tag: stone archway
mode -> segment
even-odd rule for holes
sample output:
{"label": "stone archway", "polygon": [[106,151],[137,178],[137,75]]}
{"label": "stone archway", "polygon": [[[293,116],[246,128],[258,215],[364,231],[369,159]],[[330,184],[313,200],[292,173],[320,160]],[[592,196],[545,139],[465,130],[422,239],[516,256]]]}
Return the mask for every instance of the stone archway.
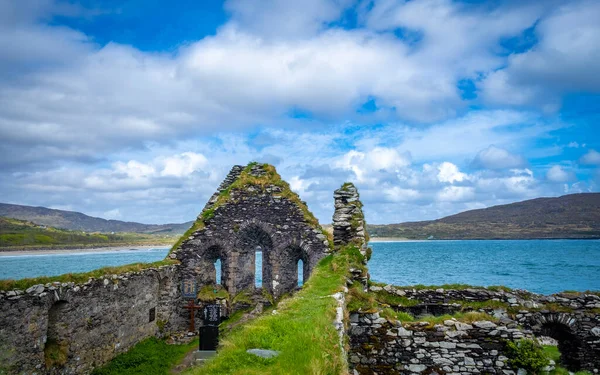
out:
{"label": "stone archway", "polygon": [[560,364],[570,371],[579,371],[582,367],[583,340],[577,333],[577,319],[570,314],[564,313],[537,313],[532,318],[533,323],[532,330],[536,336],[548,336],[558,341],[558,348],[561,354]]}
{"label": "stone archway", "polygon": [[582,343],[580,338],[571,331],[570,327],[561,323],[550,322],[543,324],[539,332],[541,335],[551,337],[557,340],[559,352],[561,353],[560,364],[564,367],[571,371],[577,371],[581,369],[581,360],[580,356]]}

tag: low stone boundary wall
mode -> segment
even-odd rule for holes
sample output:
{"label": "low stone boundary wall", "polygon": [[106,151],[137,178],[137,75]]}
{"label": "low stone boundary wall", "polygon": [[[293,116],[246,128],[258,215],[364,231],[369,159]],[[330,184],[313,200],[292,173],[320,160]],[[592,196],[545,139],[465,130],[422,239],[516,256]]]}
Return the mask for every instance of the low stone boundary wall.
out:
{"label": "low stone boundary wall", "polygon": [[[17,374],[42,374],[47,373],[84,374],[107,362],[116,355],[125,351],[147,337],[161,335],[161,331],[181,329],[186,327],[185,314],[181,307],[177,266],[166,266],[158,268],[150,268],[139,272],[116,275],[109,275],[80,284],[58,282],[44,285],[36,285],[24,291],[0,291],[0,373]],[[56,359],[54,367],[46,368],[45,350],[52,350]]]}
{"label": "low stone boundary wall", "polygon": [[530,337],[530,332],[518,329],[516,324],[498,325],[489,321],[483,321],[466,324],[452,319],[432,327],[426,322],[406,324],[392,323],[377,314],[353,314],[349,316],[351,324],[348,332],[350,345],[349,358],[351,373],[358,374],[421,374],[440,373],[452,375],[485,373],[510,375],[515,373],[507,366],[507,359],[503,354],[506,340],[515,340]]}
{"label": "low stone boundary wall", "polygon": [[600,296],[596,294],[584,293],[560,293],[552,295],[542,295],[533,293],[523,290],[513,290],[509,291],[478,288],[456,289],[418,289],[407,287],[398,287],[391,285],[383,286],[371,286],[370,291],[385,291],[392,294],[418,300],[427,304],[446,303],[458,300],[463,301],[482,302],[493,300],[504,302],[510,305],[519,306],[523,306],[527,308],[534,308],[541,304],[553,304],[574,310],[600,309]]}

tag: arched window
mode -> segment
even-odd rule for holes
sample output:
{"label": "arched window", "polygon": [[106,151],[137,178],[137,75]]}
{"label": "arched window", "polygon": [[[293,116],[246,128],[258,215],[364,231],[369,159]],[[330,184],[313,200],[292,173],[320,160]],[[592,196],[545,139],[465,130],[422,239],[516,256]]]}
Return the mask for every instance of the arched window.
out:
{"label": "arched window", "polygon": [[270,234],[259,225],[249,225],[239,232],[237,245],[240,250],[240,254],[238,258],[240,273],[236,276],[238,280],[236,284],[239,290],[250,288],[265,288],[272,293],[273,283],[272,278],[271,261],[270,257],[273,250],[273,243]]}
{"label": "arched window", "polygon": [[215,272],[215,285],[222,285],[222,263],[220,258],[219,258],[214,262]]}
{"label": "arched window", "polygon": [[255,287],[258,288],[262,288],[263,284],[263,252],[261,247],[257,245],[256,249],[255,258]]}
{"label": "arched window", "polygon": [[304,282],[304,263],[302,259],[299,259],[297,265],[297,272],[298,286],[303,286]]}

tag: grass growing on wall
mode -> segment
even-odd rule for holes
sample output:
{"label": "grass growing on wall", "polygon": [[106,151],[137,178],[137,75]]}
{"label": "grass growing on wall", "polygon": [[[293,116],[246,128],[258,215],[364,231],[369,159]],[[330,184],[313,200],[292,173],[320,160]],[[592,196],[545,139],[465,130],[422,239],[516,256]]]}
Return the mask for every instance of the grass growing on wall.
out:
{"label": "grass growing on wall", "polygon": [[99,278],[106,275],[119,274],[130,272],[138,272],[146,269],[169,265],[178,264],[178,261],[168,259],[151,263],[137,263],[113,267],[106,267],[83,273],[71,273],[54,276],[47,276],[35,278],[30,278],[15,280],[0,280],[0,290],[8,290],[19,289],[24,290],[34,285],[41,284],[45,284],[55,282],[64,282],[85,283],[91,278]]}
{"label": "grass growing on wall", "polygon": [[304,220],[312,227],[321,231],[327,238],[331,247],[333,247],[332,236],[322,228],[316,218],[296,193],[292,191],[288,183],[283,180],[276,170],[274,166],[267,164],[261,164],[266,174],[259,176],[255,176],[251,174],[252,167],[259,165],[255,161],[247,165],[236,180],[219,194],[217,201],[200,215],[189,230],[172,246],[170,253],[179,248],[183,242],[195,232],[205,227],[207,222],[213,217],[217,208],[231,201],[231,195],[232,191],[245,189],[249,187],[259,188],[262,192],[267,187],[273,185],[281,188],[281,192],[272,194],[276,197],[286,198],[293,203],[299,208],[303,215]]}
{"label": "grass growing on wall", "polygon": [[[343,289],[350,265],[354,260],[354,253],[359,250],[355,248],[348,248],[322,259],[301,291],[289,298],[280,302],[276,309],[276,313],[262,316],[248,324],[235,329],[228,335],[222,339],[218,355],[204,366],[191,370],[191,374],[337,374],[345,372],[345,359],[342,355],[338,334],[333,325],[337,303],[331,296]],[[245,352],[254,348],[275,350],[280,352],[279,356],[271,359],[264,359]]]}
{"label": "grass growing on wall", "polygon": [[91,375],[166,375],[170,373],[171,368],[182,360],[189,351],[198,346],[198,341],[197,339],[188,344],[182,345],[168,345],[163,341],[153,337],[141,342],[125,353],[119,355],[112,360],[106,365],[93,371]]}

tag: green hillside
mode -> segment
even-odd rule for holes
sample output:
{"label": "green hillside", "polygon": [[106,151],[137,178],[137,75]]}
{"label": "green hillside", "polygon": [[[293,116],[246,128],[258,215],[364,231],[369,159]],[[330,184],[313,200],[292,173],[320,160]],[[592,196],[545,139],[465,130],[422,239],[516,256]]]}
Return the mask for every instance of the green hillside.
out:
{"label": "green hillside", "polygon": [[367,228],[372,238],[383,237],[414,239],[516,239],[573,238],[600,238],[600,193],[586,193],[567,195],[555,198],[540,198],[504,205],[494,206],[489,208],[467,211],[437,220],[383,225],[368,225]]}
{"label": "green hillside", "polygon": [[117,233],[113,234],[97,233],[88,233],[81,231],[72,231],[59,229],[36,224],[31,222],[9,218],[0,217],[0,248],[4,249],[23,248],[57,248],[103,246],[113,246],[137,244],[137,245],[146,244],[171,244],[176,240],[177,236],[158,235],[133,233]]}

